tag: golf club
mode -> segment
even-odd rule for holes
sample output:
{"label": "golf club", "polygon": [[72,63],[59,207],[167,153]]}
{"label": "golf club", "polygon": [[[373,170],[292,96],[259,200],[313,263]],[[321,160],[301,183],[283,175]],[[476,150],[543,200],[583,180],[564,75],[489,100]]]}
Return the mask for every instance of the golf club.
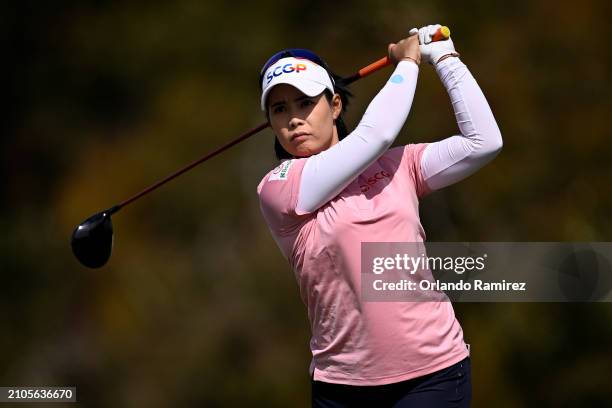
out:
{"label": "golf club", "polygon": [[[113,242],[113,231],[111,215],[133,202],[200,164],[268,127],[269,123],[265,122],[241,135],[237,138],[207,154],[150,186],[139,193],[117,205],[95,214],[80,223],[74,230],[71,237],[71,245],[73,253],[82,265],[91,268],[99,268],[106,264],[111,254]],[[377,71],[391,64],[390,58],[386,56],[363,68],[354,74],[341,80],[343,84],[348,85]],[[445,26],[441,26],[432,39],[432,41],[444,40],[450,36],[450,30]]]}

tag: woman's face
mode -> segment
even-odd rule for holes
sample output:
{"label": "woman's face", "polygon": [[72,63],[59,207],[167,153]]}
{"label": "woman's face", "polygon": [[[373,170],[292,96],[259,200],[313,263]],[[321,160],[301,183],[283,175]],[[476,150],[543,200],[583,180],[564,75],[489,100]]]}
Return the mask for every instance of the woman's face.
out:
{"label": "woman's face", "polygon": [[309,97],[293,86],[285,84],[279,84],[270,91],[267,102],[269,122],[283,148],[294,157],[307,157],[325,150],[334,145],[339,141],[334,121],[339,115],[341,111],[341,99],[339,94],[335,94],[330,103],[323,93],[314,97]]}

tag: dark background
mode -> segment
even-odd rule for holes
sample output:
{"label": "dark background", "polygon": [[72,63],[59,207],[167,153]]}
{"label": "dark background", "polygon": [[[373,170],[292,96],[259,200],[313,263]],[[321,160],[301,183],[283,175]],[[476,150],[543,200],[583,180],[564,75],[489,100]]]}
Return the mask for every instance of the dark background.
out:
{"label": "dark background", "polygon": [[[503,133],[504,150],[493,162],[468,179],[425,198],[420,207],[428,241],[612,241],[612,168],[610,164],[611,50],[607,28],[612,17],[610,2],[604,0],[491,2],[487,1],[423,2],[339,1],[335,2],[65,1],[24,1],[2,4],[4,94],[0,164],[4,175],[0,190],[0,323],[0,386],[76,385],[80,407],[309,406],[309,325],[291,270],[282,257],[259,213],[256,184],[274,164],[272,131],[264,131],[115,215],[115,245],[110,263],[100,270],[85,269],[72,257],[68,242],[73,228],[81,220],[128,197],[191,160],[262,122],[257,81],[260,67],[273,52],[288,47],[308,47],[321,55],[336,72],[346,75],[385,55],[387,43],[401,39],[411,27],[440,22],[449,26],[457,49],[486,94]],[[561,406],[604,406],[612,396],[609,368],[612,360],[612,308],[609,303],[505,304],[458,304],[454,305],[468,343],[472,344],[474,407]],[[436,141],[458,132],[448,97],[432,67],[423,63],[412,112],[395,144]],[[390,68],[354,84],[348,123],[351,130],[391,72]]]}

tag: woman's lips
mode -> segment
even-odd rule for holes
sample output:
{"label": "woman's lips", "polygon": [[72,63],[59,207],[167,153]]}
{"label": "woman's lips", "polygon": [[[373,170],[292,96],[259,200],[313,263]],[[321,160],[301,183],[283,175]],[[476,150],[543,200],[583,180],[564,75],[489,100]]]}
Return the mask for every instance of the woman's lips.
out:
{"label": "woman's lips", "polygon": [[309,133],[301,132],[292,136],[291,139],[292,142],[297,143],[301,142],[308,138],[310,135]]}

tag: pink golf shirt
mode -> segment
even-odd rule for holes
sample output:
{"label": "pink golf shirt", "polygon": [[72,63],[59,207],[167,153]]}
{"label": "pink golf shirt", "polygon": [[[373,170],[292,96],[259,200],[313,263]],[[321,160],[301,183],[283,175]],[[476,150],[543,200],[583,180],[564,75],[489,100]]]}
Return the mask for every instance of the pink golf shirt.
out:
{"label": "pink golf shirt", "polygon": [[287,160],[266,175],[258,186],[261,208],[274,239],[294,270],[302,299],[307,308],[312,334],[310,345],[313,356],[310,371],[315,380],[352,385],[383,385],[422,376],[449,366],[469,356],[461,327],[456,319],[451,302],[364,302],[361,298],[361,242],[424,242],[425,234],[419,219],[419,198],[431,193],[420,171],[421,156],[427,143],[392,148],[387,151],[335,197],[312,213],[301,215],[295,214],[301,175],[306,159]]}

